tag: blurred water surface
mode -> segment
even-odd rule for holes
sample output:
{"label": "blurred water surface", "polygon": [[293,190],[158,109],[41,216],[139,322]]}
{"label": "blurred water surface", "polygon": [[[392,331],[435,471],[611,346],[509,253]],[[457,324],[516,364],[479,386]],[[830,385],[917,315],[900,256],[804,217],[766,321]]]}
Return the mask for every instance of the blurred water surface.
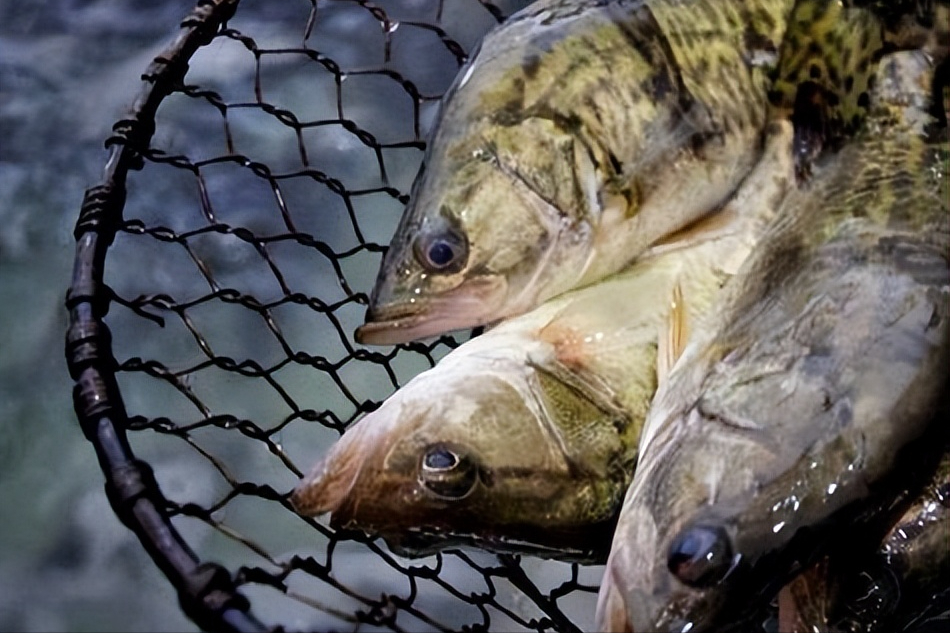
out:
{"label": "blurred water surface", "polygon": [[133,536],[117,521],[103,494],[102,478],[92,448],[81,435],[72,410],[69,379],[63,360],[65,313],[62,303],[71,268],[74,246],[71,233],[85,189],[98,182],[106,154],[101,144],[132,99],[142,70],[169,38],[191,2],[132,3],[115,0],[42,0],[31,2],[0,0],[0,314],[0,504],[4,508],[0,540],[0,630],[42,631],[144,630],[196,630],[178,609],[174,592]]}
{"label": "blurred water surface", "polygon": [[[0,539],[0,630],[44,631],[129,630],[196,630],[178,609],[174,591],[108,506],[94,452],[75,423],[63,353],[65,314],[62,303],[73,259],[72,230],[85,189],[98,183],[105,158],[102,142],[138,92],[140,74],[176,33],[178,22],[193,7],[190,0],[143,3],[114,0],[0,1],[0,380],[0,501],[4,510]],[[168,290],[187,298],[194,267],[121,233],[107,258],[106,281],[123,297]],[[198,220],[194,182],[178,182],[183,174],[152,164],[147,174],[131,174],[126,217],[161,222],[178,232]],[[262,60],[262,76],[276,78],[262,87],[267,101],[310,120],[335,110],[335,87],[289,55]],[[343,93],[345,111],[383,142],[410,136],[411,103],[389,83],[353,75]],[[158,434],[135,442],[137,453],[152,463],[167,495],[207,506],[222,492],[222,481],[204,481],[194,455]],[[337,127],[307,129],[302,142],[313,149],[311,165],[341,179],[349,189],[380,186],[374,155]],[[222,153],[220,113],[174,97],[164,103],[154,145],[199,159],[209,146]],[[185,367],[201,357],[189,335],[175,321],[147,330],[119,307],[108,315],[119,358],[165,356]],[[219,41],[195,55],[187,80],[215,90],[228,102],[253,101],[250,57],[238,44]],[[378,64],[382,51],[378,25],[356,25],[354,15],[321,1],[326,8],[312,40],[332,48],[334,60],[349,69]],[[193,247],[228,286],[267,299],[279,291],[267,273],[253,274],[254,254],[231,235],[213,234],[194,240]],[[308,1],[257,2],[244,1],[230,26],[253,33],[260,46],[297,46],[310,8]],[[278,171],[293,169],[297,140],[253,110],[231,109],[227,120],[238,150]],[[273,340],[245,312],[209,311],[204,325],[200,306],[190,313],[219,354],[271,362]],[[410,69],[408,77],[425,95],[442,92],[458,67],[430,31],[419,30],[417,36],[394,39],[392,62]],[[276,228],[259,224],[253,210],[274,201],[249,178],[235,189],[235,165],[222,165],[219,183],[213,165],[201,173],[214,207],[229,215],[221,220],[268,234]],[[277,419],[280,405],[229,377],[205,373],[192,385],[213,411],[259,420]],[[338,299],[334,276],[305,252],[277,247],[272,254],[293,290],[329,301]],[[332,222],[333,198],[317,199],[310,188],[296,200],[293,181],[283,191],[289,208],[322,209],[318,216],[305,212],[297,217],[298,229],[347,249],[350,221]],[[223,444],[214,448],[237,472],[285,491],[293,482],[286,471],[267,470],[274,457],[256,446]],[[268,508],[236,502],[227,511],[229,524],[274,539],[267,545],[280,552],[282,539],[307,538],[300,525],[270,527]],[[443,27],[467,50],[494,22],[475,2],[447,0]],[[313,348],[325,339],[314,317],[289,305],[274,312],[292,348],[331,357],[340,350]],[[124,399],[132,415],[193,416],[153,387],[120,375]],[[302,407],[347,407],[319,389],[320,375],[291,366],[278,379]],[[386,243],[400,212],[394,200],[376,196],[370,204],[354,203],[368,239]],[[176,525],[204,557],[239,565],[236,548],[202,523],[179,520]],[[334,436],[297,424],[281,437],[289,456],[306,469]],[[393,388],[384,374],[369,367],[348,370],[342,377],[359,397],[382,397]],[[422,156],[416,150],[387,157],[389,183],[406,192]],[[375,255],[348,265],[347,278],[367,292],[379,260]],[[435,3],[425,0],[382,3],[401,12],[400,19],[427,19]],[[286,599],[253,599],[255,611],[267,621],[287,620]],[[433,595],[431,605],[422,596],[420,606],[435,614],[460,616],[457,604]],[[385,589],[376,573],[354,565],[355,586]],[[529,566],[567,574],[566,565],[534,561]],[[402,372],[407,377],[425,367],[408,359]],[[356,30],[376,34],[377,42],[347,36]],[[345,327],[352,329],[363,314],[354,309]],[[417,67],[405,62],[423,54],[428,62]],[[509,11],[526,1],[499,2]],[[422,125],[431,120],[432,106],[422,112]],[[344,600],[333,607],[345,611],[354,607]],[[354,547],[354,562],[369,553]],[[169,207],[193,212],[168,214]]]}

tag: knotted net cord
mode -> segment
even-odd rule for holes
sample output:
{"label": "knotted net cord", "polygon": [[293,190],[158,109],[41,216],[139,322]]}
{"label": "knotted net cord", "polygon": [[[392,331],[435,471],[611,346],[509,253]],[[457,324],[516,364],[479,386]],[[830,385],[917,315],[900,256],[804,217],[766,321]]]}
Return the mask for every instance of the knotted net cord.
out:
{"label": "knotted net cord", "polygon": [[97,452],[111,505],[177,589],[183,611],[202,628],[217,630],[589,630],[601,568],[472,551],[450,551],[414,561],[394,556],[380,542],[295,515],[287,499],[295,482],[350,424],[462,341],[457,336],[387,348],[364,348],[353,343],[379,263],[404,206],[439,98],[484,31],[527,2],[302,0],[275,3],[229,0],[201,0],[181,24],[179,35],[148,66],[129,115],[115,124],[102,181],[87,191],[76,227],[76,261],[66,304],[70,317],[66,348],[79,424]]}

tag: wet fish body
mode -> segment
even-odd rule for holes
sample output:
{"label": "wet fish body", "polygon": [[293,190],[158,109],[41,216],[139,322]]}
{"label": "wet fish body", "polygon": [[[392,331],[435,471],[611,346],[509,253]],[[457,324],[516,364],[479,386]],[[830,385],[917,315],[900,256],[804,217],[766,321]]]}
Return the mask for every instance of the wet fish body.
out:
{"label": "wet fish body", "polygon": [[[898,489],[926,477],[934,462],[932,444],[945,433],[938,421],[947,409],[944,370],[950,360],[947,156],[946,138],[928,143],[914,128],[906,103],[893,104],[883,93],[880,110],[856,139],[817,162],[811,181],[787,197],[775,221],[714,309],[715,321],[691,342],[656,398],[646,428],[636,476],[624,503],[598,605],[598,625],[607,630],[703,631],[718,627],[754,594],[766,599],[800,568],[833,543],[843,548],[879,533]],[[925,56],[909,54],[891,60],[924,83],[933,71]],[[854,525],[845,536],[835,525]]]}
{"label": "wet fish body", "polygon": [[653,244],[722,205],[760,157],[765,123],[794,116],[808,102],[809,117],[796,117],[796,152],[802,174],[816,155],[862,124],[877,60],[884,49],[926,46],[938,51],[947,29],[934,28],[933,19],[947,16],[942,6],[911,18],[873,2],[829,2],[819,0],[539,0],[490,33],[446,95],[437,125],[402,221],[385,256],[358,339],[369,344],[396,343],[496,321],[522,313],[560,293],[595,282],[623,268]]}
{"label": "wet fish body", "polygon": [[651,251],[633,267],[612,278],[554,299],[526,314],[503,323],[452,351],[433,369],[419,375],[352,427],[298,486],[292,501],[301,514],[331,513],[331,525],[382,535],[392,549],[411,556],[461,544],[575,560],[604,560],[620,502],[632,476],[642,424],[657,384],[657,358],[675,354],[677,334],[701,326],[704,310],[752,248],[794,177],[791,155],[792,131],[788,123],[776,125],[761,163],[721,214]]}
{"label": "wet fish body", "polygon": [[396,343],[486,323],[520,314],[562,292],[598,281],[625,266],[655,242],[709,212],[728,199],[759,156],[767,109],[768,74],[773,67],[792,0],[611,0],[539,0],[487,35],[444,99],[437,126],[399,228],[382,263],[365,324],[356,333],[361,343]]}
{"label": "wet fish body", "polygon": [[[950,453],[945,451],[936,472],[921,493],[906,493],[916,499],[889,530],[882,543],[869,555],[843,561],[832,558],[793,581],[801,587],[792,598],[797,598],[793,611],[799,616],[796,625],[780,629],[807,631],[822,630],[878,632],[909,630],[915,622],[922,624],[931,605],[935,607],[934,616],[946,608],[950,589]],[[942,595],[944,608],[930,604]]]}

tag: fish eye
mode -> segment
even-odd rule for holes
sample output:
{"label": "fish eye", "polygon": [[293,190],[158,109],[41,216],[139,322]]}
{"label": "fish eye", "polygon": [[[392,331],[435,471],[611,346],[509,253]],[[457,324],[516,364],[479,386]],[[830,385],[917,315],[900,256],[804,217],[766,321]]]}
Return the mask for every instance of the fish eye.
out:
{"label": "fish eye", "polygon": [[683,530],[673,541],[669,549],[667,563],[668,568],[680,581],[689,586],[699,588],[711,586],[722,580],[732,567],[732,548],[728,537],[723,528],[705,525],[696,525]]}
{"label": "fish eye", "polygon": [[423,466],[424,469],[434,471],[441,471],[448,470],[455,467],[459,462],[458,456],[453,452],[443,447],[436,447],[427,452],[424,457]]}
{"label": "fish eye", "polygon": [[447,273],[456,272],[463,268],[467,259],[467,244],[464,238],[450,228],[429,233],[425,232],[418,235],[414,242],[414,251],[416,258],[425,269],[431,272],[443,272]]}
{"label": "fish eye", "polygon": [[478,468],[474,461],[456,447],[451,447],[441,443],[428,446],[423,454],[420,465],[419,478],[420,483],[438,498],[449,499],[460,499],[466,497],[474,488],[478,478]]}

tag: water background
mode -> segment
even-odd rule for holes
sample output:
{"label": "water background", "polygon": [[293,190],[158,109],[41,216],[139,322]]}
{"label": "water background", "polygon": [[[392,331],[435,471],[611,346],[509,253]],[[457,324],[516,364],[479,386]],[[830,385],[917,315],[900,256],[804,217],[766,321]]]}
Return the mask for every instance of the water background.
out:
{"label": "water background", "polygon": [[149,630],[197,630],[179,611],[174,592],[132,534],[119,523],[104,497],[102,476],[92,449],[81,434],[72,409],[69,380],[63,357],[66,316],[63,304],[75,247],[71,233],[86,188],[97,183],[107,154],[101,144],[132,99],[142,70],[169,38],[191,2],[132,3],[115,0],[54,0],[30,2],[0,0],[0,318],[0,505],[3,509],[0,542],[0,630],[40,631]]}

